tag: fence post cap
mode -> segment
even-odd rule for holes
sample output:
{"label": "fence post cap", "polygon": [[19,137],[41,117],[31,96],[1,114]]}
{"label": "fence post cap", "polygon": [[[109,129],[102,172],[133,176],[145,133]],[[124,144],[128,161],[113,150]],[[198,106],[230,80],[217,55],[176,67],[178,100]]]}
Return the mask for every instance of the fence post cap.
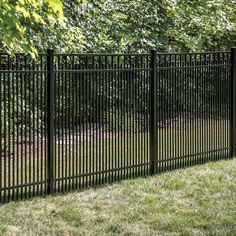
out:
{"label": "fence post cap", "polygon": [[47,52],[50,53],[48,52],[53,52],[55,50],[52,48],[47,48]]}

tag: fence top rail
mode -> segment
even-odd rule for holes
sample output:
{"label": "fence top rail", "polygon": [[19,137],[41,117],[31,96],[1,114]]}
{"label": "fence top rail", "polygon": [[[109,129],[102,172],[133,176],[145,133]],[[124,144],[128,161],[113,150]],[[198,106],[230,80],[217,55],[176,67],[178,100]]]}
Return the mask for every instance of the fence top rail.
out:
{"label": "fence top rail", "polygon": [[[54,53],[55,56],[151,56],[151,53]],[[230,51],[207,51],[205,52],[156,52],[157,55],[190,55],[207,54],[215,54],[226,53],[230,53]]]}
{"label": "fence top rail", "polygon": [[207,51],[205,52],[157,52],[157,55],[191,55],[206,54],[215,54],[226,53],[230,53],[230,51]]}
{"label": "fence top rail", "polygon": [[55,56],[149,56],[152,54],[150,53],[54,53]]}

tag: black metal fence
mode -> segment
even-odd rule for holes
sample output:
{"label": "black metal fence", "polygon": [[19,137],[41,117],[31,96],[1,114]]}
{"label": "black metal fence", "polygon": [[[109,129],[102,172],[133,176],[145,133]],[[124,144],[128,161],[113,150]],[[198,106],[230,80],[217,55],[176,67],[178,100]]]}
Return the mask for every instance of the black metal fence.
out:
{"label": "black metal fence", "polygon": [[236,125],[236,48],[229,52],[181,53],[159,53],[153,52],[145,54],[54,54],[51,49],[33,61],[28,55],[17,54],[13,57],[3,53],[0,54],[0,188],[0,203],[52,193],[64,192],[74,189],[82,188],[139,176],[143,176],[223,158],[230,158],[235,155]]}

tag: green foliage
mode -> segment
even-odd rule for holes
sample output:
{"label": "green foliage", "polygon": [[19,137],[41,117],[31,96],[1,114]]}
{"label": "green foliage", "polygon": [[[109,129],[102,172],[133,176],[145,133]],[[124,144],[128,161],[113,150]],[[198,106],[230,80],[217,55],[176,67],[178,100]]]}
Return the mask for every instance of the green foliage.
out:
{"label": "green foliage", "polygon": [[55,25],[56,21],[60,22],[64,21],[62,4],[61,4],[60,0],[38,1],[30,0],[19,0],[15,1],[3,0],[0,4],[0,28],[1,47],[7,51],[18,51],[31,52],[32,57],[33,55],[34,57],[37,51],[35,47],[30,44],[29,38],[26,36],[34,32],[42,32],[42,28],[49,28],[49,25]]}
{"label": "green foliage", "polygon": [[193,0],[190,1],[186,0],[181,0],[176,3],[175,2],[168,9],[168,14],[172,20],[172,26],[168,32],[170,50],[179,51],[194,51],[215,50],[228,49],[231,47],[236,45],[236,0],[207,0],[203,1]]}
{"label": "green foliage", "polygon": [[85,6],[77,5],[77,8],[72,8],[69,0],[65,1],[65,14],[72,20],[72,24],[84,29],[85,45],[85,50],[93,52],[140,52],[150,50],[151,48],[155,48],[162,50],[166,48],[166,39],[165,32],[168,26],[169,18],[166,13],[167,3],[169,1],[147,0],[125,0],[121,1],[115,0],[116,1],[107,0],[91,1]]}
{"label": "green foliage", "polygon": [[19,51],[29,53],[35,58],[38,50],[44,50],[50,46],[60,52],[76,52],[80,51],[99,52],[139,52],[148,51],[154,48],[160,51],[190,51],[227,49],[236,44],[236,13],[236,0],[215,0],[200,1],[195,0],[191,1],[183,0],[178,1],[170,0],[164,0],[160,1],[156,0],[93,0],[89,1],[83,0],[47,0],[43,1],[27,0],[2,0],[0,4],[0,47],[3,51],[12,52]]}
{"label": "green foliage", "polygon": [[63,12],[63,5],[61,0],[47,0],[43,1],[27,0],[16,0],[18,1],[3,0],[0,4],[0,47],[2,50],[10,53],[15,52],[21,52],[30,53],[32,57],[37,56],[37,52],[48,47],[61,48],[65,50],[69,47],[76,45],[81,39],[80,29],[71,27]]}
{"label": "green foliage", "polygon": [[84,43],[82,50],[93,52],[146,52],[154,48],[160,51],[192,51],[215,50],[228,49],[236,44],[236,39],[235,35],[236,31],[236,0],[227,0],[188,1],[184,0],[178,1],[170,0],[156,1],[150,0],[146,1],[142,0],[128,0],[118,1],[104,0],[90,1],[86,4],[79,4],[73,3],[69,0],[65,0],[65,14],[73,26],[83,29]]}

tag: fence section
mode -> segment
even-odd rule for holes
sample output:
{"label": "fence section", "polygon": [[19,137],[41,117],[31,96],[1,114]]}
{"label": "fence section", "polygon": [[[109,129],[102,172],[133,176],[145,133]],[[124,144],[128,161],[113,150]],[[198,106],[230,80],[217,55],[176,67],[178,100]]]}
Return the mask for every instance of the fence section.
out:
{"label": "fence section", "polygon": [[55,191],[59,192],[80,187],[85,187],[118,180],[125,178],[149,174],[149,123],[148,119],[149,109],[149,90],[150,70],[149,55],[61,55],[56,54],[54,57],[55,73],[55,128],[56,132],[55,139]]}
{"label": "fence section", "polygon": [[21,53],[12,58],[5,53],[0,54],[0,103],[1,107],[0,124],[0,174],[0,203],[50,193],[66,192],[72,189],[83,188],[133,177],[142,176],[223,158],[228,158],[233,156],[235,120],[235,66],[233,52],[185,53],[158,54],[154,51],[149,54],[54,54],[52,50],[48,50],[47,54],[40,54],[36,62]]}
{"label": "fence section", "polygon": [[46,193],[47,183],[47,174],[46,167],[47,157],[46,153],[47,149],[47,140],[46,136],[47,126],[47,115],[46,111],[47,103],[46,99],[47,89],[47,80],[46,55],[40,55],[37,61],[32,61],[30,57],[19,54],[13,58],[6,54],[0,54],[0,102],[1,108],[0,113],[0,175],[0,202],[5,202],[38,195],[42,195]]}
{"label": "fence section", "polygon": [[209,53],[190,53],[158,54],[157,57],[157,89],[158,93],[157,98],[158,133],[157,156],[158,156],[157,165],[158,172],[204,162],[229,157],[231,152],[230,135],[231,102],[232,98],[231,92],[230,62],[230,52],[211,52]]}

